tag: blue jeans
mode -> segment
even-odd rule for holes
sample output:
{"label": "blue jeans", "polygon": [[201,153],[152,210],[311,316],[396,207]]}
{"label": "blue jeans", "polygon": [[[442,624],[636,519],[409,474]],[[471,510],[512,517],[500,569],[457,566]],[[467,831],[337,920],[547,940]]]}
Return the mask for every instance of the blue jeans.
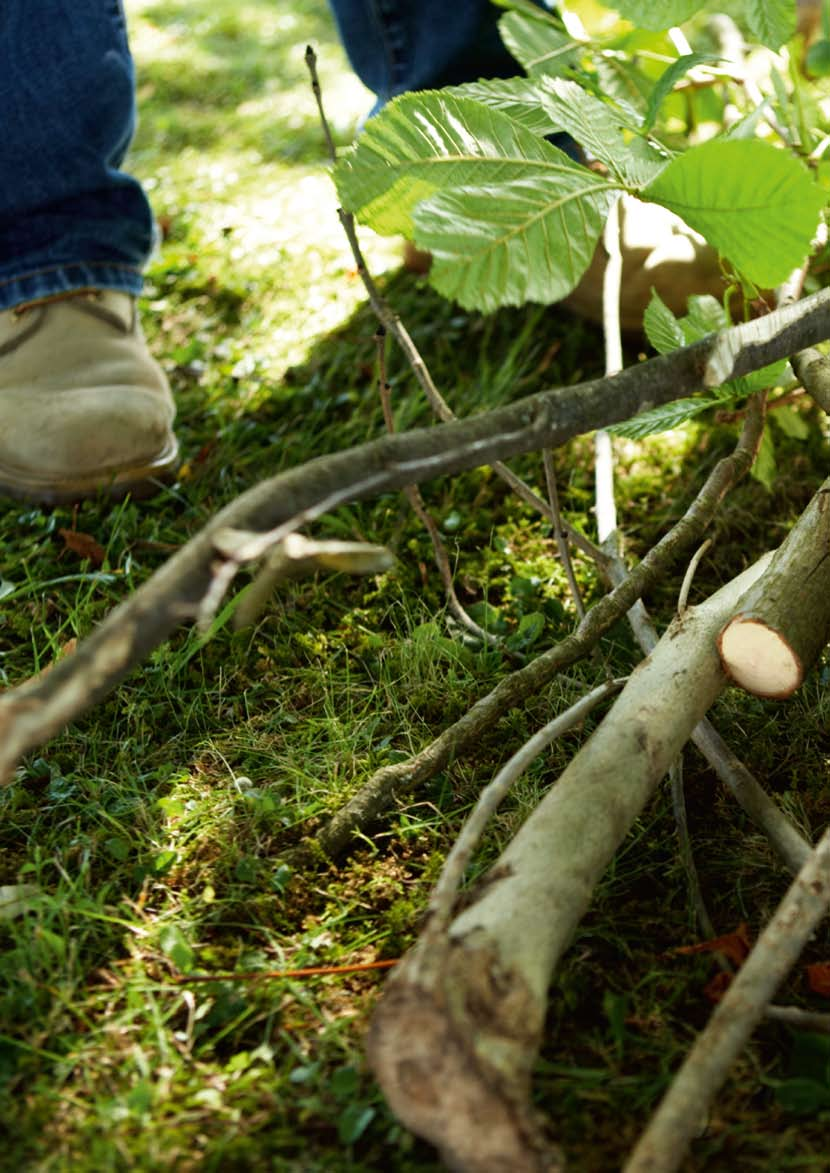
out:
{"label": "blue jeans", "polygon": [[[0,269],[0,310],[72,290],[102,287],[138,295],[155,233],[149,203],[138,181],[120,169],[135,126],[134,74],[121,0],[0,0]],[[377,97],[377,106],[405,90],[433,87],[489,76],[504,76],[518,71],[496,32],[497,9],[485,0],[329,0],[352,66]]]}

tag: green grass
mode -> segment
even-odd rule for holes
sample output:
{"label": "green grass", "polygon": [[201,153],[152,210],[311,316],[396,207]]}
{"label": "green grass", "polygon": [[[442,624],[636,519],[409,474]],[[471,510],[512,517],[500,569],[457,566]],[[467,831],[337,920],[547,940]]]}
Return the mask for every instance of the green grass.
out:
{"label": "green grass", "polygon": [[[394,1122],[362,1060],[362,1038],[379,975],[230,981],[222,975],[397,957],[415,937],[431,881],[461,819],[506,753],[596,677],[595,664],[574,669],[520,712],[510,712],[470,758],[427,785],[344,865],[290,872],[285,853],[376,768],[422,746],[510,668],[505,656],[450,640],[427,538],[396,494],[323,518],[316,534],[383,541],[399,555],[394,571],[372,579],[323,578],[287,585],[254,630],[205,640],[183,629],[100,706],[29,758],[0,800],[1,884],[38,884],[27,915],[0,923],[0,1099],[4,1167],[40,1170],[438,1170],[435,1154]],[[240,491],[280,469],[382,433],[374,385],[374,325],[341,232],[301,53],[313,41],[340,142],[348,141],[370,99],[348,72],[323,3],[217,0],[210,5],[132,0],[131,17],[143,118],[130,163],[147,184],[166,237],[148,275],[145,326],[177,392],[183,460],[178,481],[150,504],[89,502],[74,512],[0,503],[0,579],[12,587],[0,603],[0,682],[11,686],[48,665]],[[703,993],[713,962],[670,953],[695,935],[666,796],[658,796],[621,850],[557,979],[534,1093],[580,1169],[613,1169],[710,1008]],[[510,311],[488,318],[461,312],[397,269],[396,244],[366,237],[368,258],[459,413],[597,372],[599,336],[558,309]],[[527,614],[543,617],[537,649],[567,633],[574,614],[548,531],[485,469],[423,487],[449,544],[462,602],[512,635]],[[688,1169],[823,1169],[827,1107],[802,1116],[783,1106],[778,1085],[807,1070],[784,1030],[763,1028],[731,1080]],[[817,829],[827,820],[825,676],[816,672],[798,700],[774,706],[729,695],[714,714],[734,746],[805,823]],[[688,760],[690,817],[707,896],[722,932],[746,918],[756,932],[786,884],[767,852],[691,752]],[[619,502],[633,553],[642,553],[679,514],[733,433],[700,429],[624,451]],[[782,473],[772,496],[755,484],[741,486],[715,527],[719,544],[698,575],[701,593],[724,579],[769,540],[769,517],[790,522],[822,475],[828,448],[816,427],[809,445],[782,447]],[[585,734],[573,734],[530,770],[495,821],[474,870],[487,866]],[[590,534],[591,474],[584,440],[556,456],[567,517]],[[394,353],[389,368],[399,427],[430,420],[411,375]],[[98,569],[65,548],[59,530],[76,527],[107,550]],[[632,639],[621,624],[602,644],[615,672],[631,667]],[[665,620],[678,586],[659,586],[648,601]],[[798,975],[782,997],[814,1005]],[[600,590],[590,566],[578,566],[589,599]],[[537,460],[516,463],[538,485]]]}

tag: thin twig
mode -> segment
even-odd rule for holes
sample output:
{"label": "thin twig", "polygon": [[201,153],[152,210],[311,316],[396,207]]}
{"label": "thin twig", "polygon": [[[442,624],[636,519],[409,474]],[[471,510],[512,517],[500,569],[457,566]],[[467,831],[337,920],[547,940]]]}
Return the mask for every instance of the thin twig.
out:
{"label": "thin twig", "polygon": [[[427,508],[419,488],[415,484],[404,486],[402,491],[414,512],[425,528],[432,544],[434,560],[442,581],[449,610],[458,623],[483,643],[490,646],[503,647],[503,641],[493,634],[486,631],[471,618],[458,599],[446,548],[437,526]],[[383,416],[387,431],[391,435],[396,431],[391,404],[391,387],[387,378],[385,346],[386,330],[380,324],[375,334],[378,366],[378,384]]]}
{"label": "thin twig", "polygon": [[775,992],[796,962],[830,905],[830,832],[828,828],[796,878],[698,1038],[624,1168],[624,1173],[672,1173],[682,1165],[692,1139],[697,1136],[734,1060],[743,1049]]}
{"label": "thin twig", "polygon": [[687,608],[688,599],[695,573],[702,558],[712,543],[711,539],[706,539],[693,555],[686,570],[679,593],[676,611],[678,615],[682,615]]}
{"label": "thin twig", "polygon": [[556,544],[579,620],[585,617],[585,609],[580,590],[576,579],[567,539],[563,527],[552,451],[546,447],[543,451],[543,459],[549,502],[554,516],[553,527]]}
{"label": "thin twig", "polygon": [[620,678],[602,684],[584,696],[538,731],[513,755],[481,793],[472,812],[463,826],[448,856],[430,899],[429,910],[431,917],[425,933],[436,938],[444,935],[452,917],[455,899],[468,863],[490,820],[512,785],[550,744],[582,722],[599,703],[620,689],[628,678]]}
{"label": "thin twig", "polygon": [[[436,417],[444,423],[459,419],[437,387],[426,363],[404,324],[380,292],[368,268],[358,239],[354,215],[338,207],[338,215],[355,262],[356,269],[367,293],[370,305],[384,330],[394,337]],[[520,498],[555,524],[555,518],[548,503],[541,497],[502,461],[496,460],[490,464],[494,471]],[[309,47],[306,52],[306,58],[325,136],[333,163],[338,159],[325,114],[313,50]],[[583,535],[565,523],[561,523],[570,541],[601,566],[604,557],[601,551]]]}
{"label": "thin twig", "polygon": [[685,872],[690,894],[702,935],[707,939],[715,938],[716,932],[704,899],[694,856],[688,824],[683,772],[683,758],[682,753],[672,765],[669,774],[673,813],[678,836],[681,861]]}

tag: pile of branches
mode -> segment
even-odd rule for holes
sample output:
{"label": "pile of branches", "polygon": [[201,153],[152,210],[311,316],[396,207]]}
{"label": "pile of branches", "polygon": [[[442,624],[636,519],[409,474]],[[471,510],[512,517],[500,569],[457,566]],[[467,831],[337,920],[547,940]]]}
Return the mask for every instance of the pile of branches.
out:
{"label": "pile of branches", "polygon": [[[483,729],[593,649],[611,625],[627,614],[647,655],[627,681],[606,681],[535,735],[485,789],[446,863],[420,939],[388,982],[370,1027],[369,1056],[393,1110],[408,1126],[437,1145],[449,1167],[466,1170],[550,1170],[561,1165],[529,1105],[530,1073],[540,1043],[552,976],[615,850],[689,738],[698,745],[795,876],[794,883],[701,1035],[626,1167],[630,1171],[675,1169],[737,1054],[830,903],[830,833],[813,849],[727,748],[704,715],[729,680],[759,695],[782,698],[796,689],[830,637],[830,480],[822,485],[785,541],[697,607],[680,603],[677,616],[659,642],[639,598],[654,581],[689,559],[728,490],[750,468],[765,425],[763,394],[750,401],[736,448],[717,464],[682,518],[635,567],[624,567],[612,518],[598,548],[578,538],[593,554],[611,589],[582,615],[572,635],[513,672],[415,757],[380,769],[316,836],[316,849],[335,859],[418,787],[475,746]],[[823,291],[673,353],[580,385],[547,390],[509,406],[462,420],[450,419],[418,355],[416,370],[446,422],[324,456],[263,482],[236,499],[51,670],[0,694],[0,779],[9,783],[21,758],[102,699],[181,624],[195,621],[208,629],[240,566],[257,562],[260,574],[242,598],[237,616],[249,623],[280,580],[325,568],[377,574],[391,559],[383,547],[316,541],[297,532],[339,505],[399,488],[422,510],[415,484],[489,463],[553,522],[566,559],[569,531],[558,515],[550,451],[577,436],[606,426],[788,357],[807,392],[823,406],[830,404],[828,361],[813,348],[830,337],[830,291]],[[605,717],[460,911],[455,913],[457,889],[486,820],[514,780],[548,743],[615,691],[620,693]],[[551,493],[545,501],[501,463],[506,457],[544,451]],[[409,335],[368,282],[383,324],[411,355]],[[430,526],[441,567],[440,538]]]}

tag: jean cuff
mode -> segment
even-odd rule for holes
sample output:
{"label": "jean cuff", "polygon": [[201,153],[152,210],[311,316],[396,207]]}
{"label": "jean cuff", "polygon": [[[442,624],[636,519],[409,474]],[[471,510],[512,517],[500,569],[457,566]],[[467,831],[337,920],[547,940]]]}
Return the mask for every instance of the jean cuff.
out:
{"label": "jean cuff", "polygon": [[104,262],[76,263],[44,267],[6,279],[0,278],[0,311],[7,310],[26,303],[78,290],[93,289],[110,289],[137,296],[142,293],[143,279],[141,270],[132,266]]}

